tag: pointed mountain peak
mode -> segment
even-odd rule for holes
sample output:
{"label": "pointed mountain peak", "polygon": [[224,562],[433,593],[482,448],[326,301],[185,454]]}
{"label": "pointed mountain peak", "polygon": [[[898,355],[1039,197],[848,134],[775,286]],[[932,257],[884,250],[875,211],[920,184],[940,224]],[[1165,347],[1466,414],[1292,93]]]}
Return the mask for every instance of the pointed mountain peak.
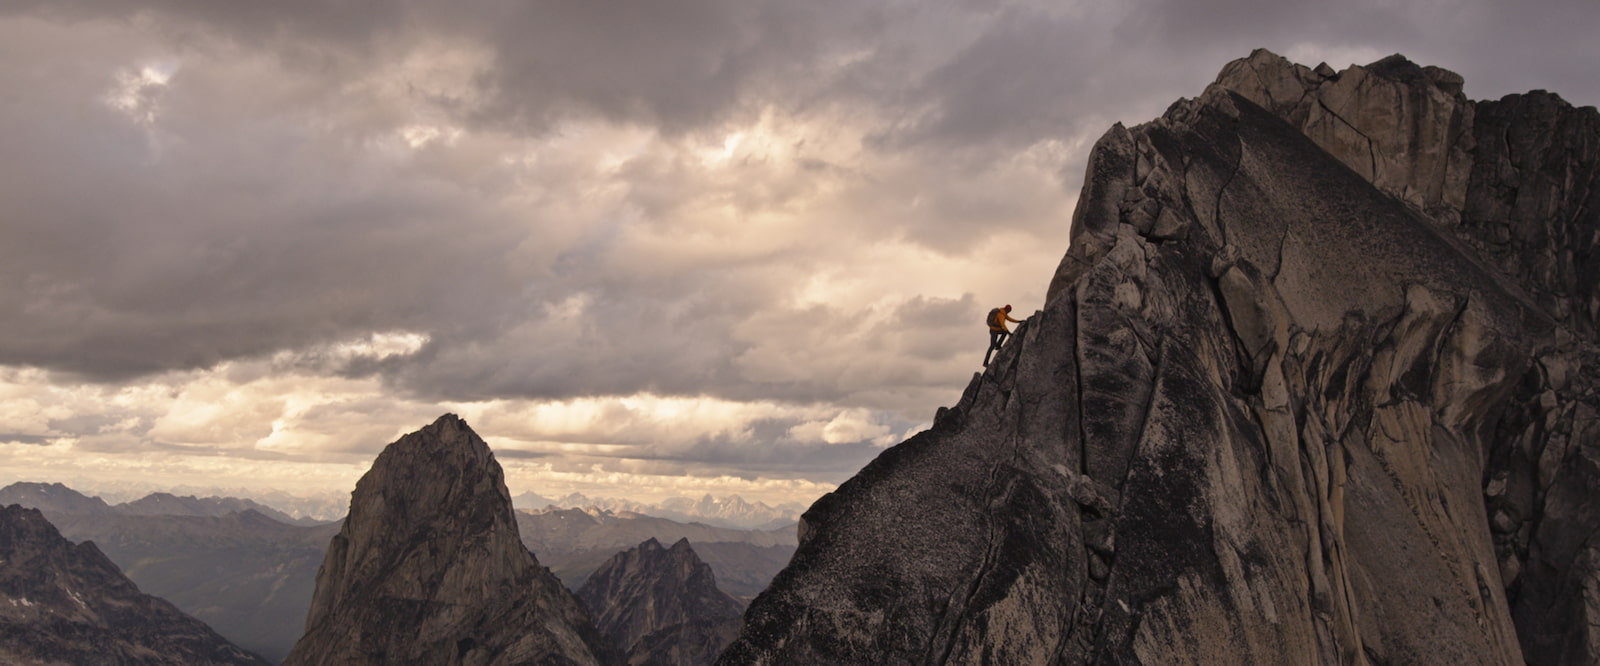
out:
{"label": "pointed mountain peak", "polygon": [[488,445],[468,425],[464,420],[454,414],[447,413],[416,432],[406,435],[386,449],[383,454],[416,451],[431,457],[463,457],[480,462],[491,456]]}
{"label": "pointed mountain peak", "polygon": [[[653,538],[614,556],[589,577],[577,594],[593,613],[598,630],[626,654],[628,663],[665,663],[651,657],[667,654],[680,655],[673,663],[707,663],[731,640],[743,607],[738,601],[717,588],[711,569],[692,550],[687,539],[680,539],[666,550]],[[697,658],[681,658],[687,654],[696,654]]]}
{"label": "pointed mountain peak", "polygon": [[[488,663],[598,663],[595,648],[598,640],[579,602],[521,544],[502,470],[484,441],[460,418],[448,413],[427,427],[404,436],[385,449],[357,484],[346,521],[330,545],[318,579],[304,635],[285,664],[358,663]],[[378,635],[391,637],[377,642],[359,638]]]}

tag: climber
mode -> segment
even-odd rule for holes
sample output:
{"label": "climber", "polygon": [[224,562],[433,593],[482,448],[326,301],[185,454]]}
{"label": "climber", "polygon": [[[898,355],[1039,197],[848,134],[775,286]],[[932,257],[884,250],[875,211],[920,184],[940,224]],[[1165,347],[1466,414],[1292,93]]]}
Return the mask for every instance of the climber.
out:
{"label": "climber", "polygon": [[990,311],[987,320],[990,332],[990,345],[986,353],[983,365],[987,366],[994,351],[999,350],[1010,334],[1005,322],[1020,323],[1022,321],[1011,318],[1009,314],[1013,307],[1008,304],[1000,308],[996,308]]}

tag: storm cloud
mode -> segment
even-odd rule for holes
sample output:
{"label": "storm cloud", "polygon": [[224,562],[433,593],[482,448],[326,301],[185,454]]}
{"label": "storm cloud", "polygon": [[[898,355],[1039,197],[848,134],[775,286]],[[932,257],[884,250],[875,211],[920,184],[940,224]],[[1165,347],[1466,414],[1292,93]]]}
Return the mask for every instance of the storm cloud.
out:
{"label": "storm cloud", "polygon": [[[75,455],[161,452],[237,460],[350,465],[447,408],[466,412],[520,464],[551,479],[582,472],[800,482],[805,493],[840,481],[877,451],[922,426],[980,368],[983,312],[1006,301],[1031,313],[1062,252],[1087,149],[1110,124],[1150,120],[1175,99],[1199,93],[1225,62],[1263,46],[1309,65],[1364,63],[1395,52],[1462,73],[1474,98],[1547,87],[1579,105],[1600,102],[1600,51],[1590,33],[1600,14],[1593,2],[1284,3],[1255,0],[1089,2],[762,0],[474,2],[85,2],[53,0],[0,7],[0,193],[0,397],[0,440],[44,470]],[[561,430],[542,425],[599,407],[611,410]],[[174,463],[174,476],[205,467]]]}

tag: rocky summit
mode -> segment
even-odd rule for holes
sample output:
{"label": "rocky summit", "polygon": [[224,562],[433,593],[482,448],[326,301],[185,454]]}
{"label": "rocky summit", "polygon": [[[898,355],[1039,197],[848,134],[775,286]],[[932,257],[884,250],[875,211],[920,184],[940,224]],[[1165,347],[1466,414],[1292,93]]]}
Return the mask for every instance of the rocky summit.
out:
{"label": "rocky summit", "polygon": [[593,613],[600,632],[624,653],[629,665],[696,666],[711,663],[737,632],[743,605],[717,587],[711,567],[699,559],[687,539],[681,539],[668,549],[652,538],[634,548],[615,555],[590,576],[577,594]]}
{"label": "rocky summit", "polygon": [[202,623],[161,599],[144,594],[90,541],[75,545],[66,539],[36,510],[13,505],[0,509],[0,664],[118,664],[139,665],[244,664],[265,666],[268,662],[231,644]]}
{"label": "rocky summit", "polygon": [[352,493],[350,511],[338,535],[332,539],[318,576],[304,635],[294,647],[285,664],[537,664],[588,665],[604,663],[608,653],[579,601],[521,545],[502,471],[485,442],[455,415],[448,415],[386,447]]}
{"label": "rocky summit", "polygon": [[1600,116],[1542,91],[1473,103],[1454,73],[1394,57],[1342,71],[1304,67],[1260,50],[1228,66],[1203,94],[1136,128],[1113,127],[1092,150],[1065,257],[1050,284],[1047,300],[932,428],[890,449],[804,514],[793,561],[748,609],[741,634],[718,664],[1595,664],[1600,659],[1600,403],[1595,318],[1600,271]]}

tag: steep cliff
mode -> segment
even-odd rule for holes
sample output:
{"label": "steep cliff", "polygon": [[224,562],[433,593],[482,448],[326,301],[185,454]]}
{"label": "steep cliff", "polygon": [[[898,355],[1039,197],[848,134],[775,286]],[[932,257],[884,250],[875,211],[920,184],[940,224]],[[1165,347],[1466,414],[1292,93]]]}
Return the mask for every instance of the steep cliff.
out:
{"label": "steep cliff", "polygon": [[722,664],[879,663],[1122,663],[1177,664],[1598,663],[1600,653],[1600,547],[1595,542],[1599,481],[1593,312],[1597,125],[1593,108],[1574,109],[1541,92],[1476,105],[1462,97],[1459,76],[1394,58],[1340,72],[1300,67],[1263,51],[1227,66],[1216,85],[1145,126],[1112,129],[1093,150],[1065,256],[1044,305],[931,429],[889,450],[805,514],[795,558],[748,610],[742,635],[720,658]]}
{"label": "steep cliff", "polygon": [[1430,214],[1437,227],[1472,249],[1470,253],[1536,301],[1540,310],[1560,322],[1554,341],[1533,345],[1534,363],[1503,406],[1506,412],[1493,437],[1484,491],[1503,581],[1508,589],[1525,654],[1531,663],[1600,663],[1600,635],[1588,626],[1600,618],[1600,548],[1589,539],[1600,527],[1600,511],[1584,508],[1600,483],[1594,464],[1595,420],[1596,317],[1600,307],[1600,115],[1594,107],[1574,108],[1552,93],[1540,91],[1477,103],[1466,100],[1459,76],[1395,56],[1336,74],[1297,66],[1268,52],[1259,51],[1226,67],[1215,86],[1235,90],[1299,128],[1332,155],[1361,173],[1361,164],[1377,164],[1370,179],[1383,190]]}
{"label": "steep cliff", "polygon": [[304,634],[285,664],[599,664],[607,653],[579,602],[520,542],[501,468],[482,439],[455,415],[445,415],[434,423],[391,444],[380,454],[352,494],[350,511],[339,534],[333,538],[318,576]]}
{"label": "steep cliff", "polygon": [[577,594],[592,612],[599,631],[626,655],[628,663],[692,666],[710,663],[736,634],[743,605],[717,587],[711,568],[698,558],[687,539],[681,539],[668,549],[652,538],[632,549],[615,555],[591,575]]}
{"label": "steep cliff", "polygon": [[75,545],[61,536],[39,511],[14,505],[0,509],[0,663],[11,664],[266,664],[270,663],[231,644],[200,621],[184,614],[167,601],[141,593],[90,541]]}

